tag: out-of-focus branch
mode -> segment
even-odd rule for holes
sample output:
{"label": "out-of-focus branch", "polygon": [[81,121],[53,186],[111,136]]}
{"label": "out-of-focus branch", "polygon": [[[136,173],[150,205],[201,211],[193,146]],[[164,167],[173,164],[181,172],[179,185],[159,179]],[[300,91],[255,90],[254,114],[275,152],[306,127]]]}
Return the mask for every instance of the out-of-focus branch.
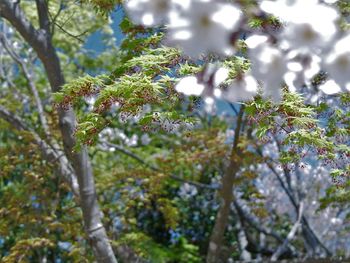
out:
{"label": "out-of-focus branch", "polygon": [[233,103],[228,103],[230,107],[234,112],[237,117],[239,113]]}
{"label": "out-of-focus branch", "polygon": [[3,46],[12,59],[18,64],[22,71],[30,89],[32,94],[33,94],[34,99],[37,109],[39,117],[39,119],[42,125],[44,131],[47,138],[50,138],[50,132],[48,123],[46,118],[41,100],[37,89],[33,79],[27,68],[27,67],[24,61],[20,57],[13,49],[10,44],[5,34],[1,32],[0,33],[0,41]]}
{"label": "out-of-focus branch", "polygon": [[46,34],[48,37],[51,36],[50,27],[50,21],[48,15],[48,7],[46,1],[47,0],[35,0],[36,2],[38,17],[39,17],[39,21],[40,29],[44,30]]}
{"label": "out-of-focus branch", "polygon": [[48,12],[49,15],[51,20],[51,35],[53,36],[55,32],[55,25],[57,20],[61,13],[64,8],[64,6],[62,2],[62,0],[60,0],[59,8],[58,9],[55,15],[53,17],[49,11]]}
{"label": "out-of-focus branch", "polygon": [[301,202],[299,208],[297,219],[295,223],[290,231],[287,236],[282,245],[280,245],[272,256],[271,259],[271,261],[277,261],[278,259],[283,253],[287,248],[288,245],[294,238],[298,229],[300,226],[301,221],[303,212],[303,202]]}
{"label": "out-of-focus branch", "polygon": [[[307,219],[303,214],[301,220],[302,225],[303,235],[306,241],[311,247],[314,253],[316,252],[317,248],[318,247],[323,249],[329,257],[332,253],[330,251],[322,242],[318,237],[311,227]],[[273,174],[275,175],[281,186],[287,195],[291,203],[295,209],[297,214],[300,208],[300,203],[298,203],[293,193],[284,182],[282,178],[271,163],[267,160],[266,164]],[[262,152],[261,149],[257,148],[257,152],[261,157],[265,157],[264,156]]]}
{"label": "out-of-focus branch", "polygon": [[84,42],[80,37],[85,35],[85,34],[89,32],[89,30],[87,30],[83,32],[78,35],[75,35],[69,32],[62,26],[56,22],[54,22],[57,27],[63,32],[69,36],[77,40],[82,43],[84,43]]}
{"label": "out-of-focus branch", "polygon": [[[1,84],[7,83],[8,86],[14,94],[19,100],[24,101],[29,98],[20,91],[13,82],[10,76],[10,67],[7,65],[10,63],[6,63],[5,58],[6,60],[5,53],[7,53],[5,49],[1,44],[0,46],[0,80]],[[2,27],[0,30],[5,31],[6,25],[5,27],[5,23],[4,23],[0,26]]]}
{"label": "out-of-focus branch", "polygon": [[45,39],[44,32],[36,30],[32,24],[26,18],[18,3],[11,2],[7,0],[0,0],[0,16],[4,18],[10,22],[18,31],[31,46],[36,50],[41,49],[44,51],[47,49],[44,39]]}
{"label": "out-of-focus branch", "polygon": [[[251,215],[239,201],[240,200],[234,200],[234,202],[233,203],[239,217],[242,218],[242,221],[248,224],[256,230],[264,234],[272,237],[278,241],[278,242],[283,244],[284,240],[279,234],[275,232],[271,229],[267,227],[265,227],[252,215]],[[297,255],[297,251],[290,243],[286,248],[287,252],[289,249],[291,254]]]}

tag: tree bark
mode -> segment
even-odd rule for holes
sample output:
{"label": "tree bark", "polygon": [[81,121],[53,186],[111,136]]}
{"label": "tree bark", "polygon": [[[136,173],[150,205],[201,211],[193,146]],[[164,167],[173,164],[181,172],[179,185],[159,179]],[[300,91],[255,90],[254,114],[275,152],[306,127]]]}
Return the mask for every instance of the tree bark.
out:
{"label": "tree bark", "polygon": [[[102,263],[109,262],[115,263],[117,262],[107,236],[105,229],[102,224],[101,219],[101,212],[97,200],[96,192],[91,164],[88,155],[87,147],[83,147],[80,152],[74,152],[73,148],[76,142],[74,136],[74,132],[76,125],[76,120],[74,112],[72,109],[66,111],[62,109],[58,109],[59,125],[63,141],[64,149],[73,167],[78,180],[80,196],[80,205],[82,209],[85,231],[97,261]],[[35,50],[45,69],[51,88],[52,92],[58,92],[65,82],[59,59],[55,49],[52,44],[51,34],[49,30],[50,21],[49,21],[46,1],[42,0],[36,0],[38,12],[40,28],[39,30],[35,29],[31,23],[26,18],[18,3],[7,0],[0,0],[0,16],[9,21],[12,26],[16,29],[30,46]]]}
{"label": "tree bark", "polygon": [[221,188],[219,191],[220,202],[220,206],[216,216],[214,227],[210,238],[208,250],[206,260],[207,263],[215,263],[220,262],[220,251],[223,245],[224,241],[224,236],[225,230],[227,226],[232,203],[234,199],[233,189],[232,189],[235,176],[238,171],[240,167],[240,159],[241,151],[238,145],[239,138],[243,116],[244,110],[244,106],[242,105],[239,112],[235,132],[234,139],[229,161],[229,165],[224,174],[222,180]]}

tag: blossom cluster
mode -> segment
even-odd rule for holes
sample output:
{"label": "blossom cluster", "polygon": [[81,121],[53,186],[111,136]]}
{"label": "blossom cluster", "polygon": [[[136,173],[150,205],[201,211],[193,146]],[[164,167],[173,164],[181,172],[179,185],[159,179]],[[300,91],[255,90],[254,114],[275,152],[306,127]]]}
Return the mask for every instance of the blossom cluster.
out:
{"label": "blossom cluster", "polygon": [[[125,7],[129,16],[134,23],[149,27],[165,26],[166,33],[165,44],[177,47],[182,50],[184,54],[194,60],[204,59],[209,56],[224,59],[237,55],[236,44],[241,35],[249,36],[244,40],[248,49],[247,54],[251,63],[250,68],[247,72],[238,74],[234,79],[229,79],[228,69],[223,67],[219,63],[207,64],[202,72],[195,76],[186,76],[179,81],[176,87],[177,91],[189,95],[202,96],[208,105],[214,104],[214,98],[220,98],[232,102],[251,100],[259,91],[263,97],[279,102],[282,87],[288,87],[290,91],[296,91],[301,88],[311,87],[312,82],[318,75],[327,76],[318,88],[326,94],[331,94],[350,91],[350,34],[339,27],[341,16],[334,3],[338,1],[302,0],[279,0],[275,1],[265,0],[256,1],[255,5],[244,6],[244,1],[184,0],[130,0],[125,2]],[[281,22],[281,27],[275,28],[264,24],[257,30],[249,26],[249,18],[265,18],[273,16]],[[231,83],[223,88],[222,82]]]}

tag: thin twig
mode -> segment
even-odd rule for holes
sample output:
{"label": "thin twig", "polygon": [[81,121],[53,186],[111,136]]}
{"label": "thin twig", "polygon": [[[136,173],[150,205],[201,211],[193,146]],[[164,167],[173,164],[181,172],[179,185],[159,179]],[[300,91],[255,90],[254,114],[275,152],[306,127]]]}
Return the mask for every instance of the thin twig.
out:
{"label": "thin twig", "polygon": [[56,22],[53,23],[62,31],[66,34],[82,43],[84,43],[84,41],[78,37],[84,36],[87,32],[88,34],[89,30],[85,30],[85,31],[77,35],[75,35],[69,32]]}

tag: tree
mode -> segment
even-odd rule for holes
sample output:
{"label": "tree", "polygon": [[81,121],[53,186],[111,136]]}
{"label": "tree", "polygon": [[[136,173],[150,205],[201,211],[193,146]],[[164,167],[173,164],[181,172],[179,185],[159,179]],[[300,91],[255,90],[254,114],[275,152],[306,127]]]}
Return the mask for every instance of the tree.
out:
{"label": "tree", "polygon": [[[235,17],[228,19],[237,32],[215,27],[219,37],[230,36],[243,56],[229,57],[219,65],[207,63],[217,58],[214,52],[201,60],[191,59],[175,48],[161,46],[166,30],[143,27],[154,23],[162,23],[169,12],[165,8],[163,13],[155,13],[156,7],[143,0],[134,6],[127,4],[125,8],[132,20],[144,25],[134,26],[126,17],[120,25],[126,35],[119,52],[108,42],[110,49],[95,59],[80,50],[85,37],[74,23],[75,19],[92,31],[98,28],[109,29],[102,18],[94,24],[90,18],[95,14],[85,4],[73,20],[65,20],[65,14],[74,13],[79,8],[69,1],[63,1],[59,4],[37,0],[38,19],[29,15],[34,3],[0,3],[0,16],[6,19],[1,25],[16,30],[1,35],[4,61],[13,61],[18,67],[11,63],[2,64],[4,106],[0,106],[0,115],[7,130],[2,134],[6,151],[13,157],[2,160],[5,166],[4,200],[10,204],[0,212],[8,217],[1,229],[15,229],[4,250],[12,252],[5,257],[8,262],[15,261],[22,254],[30,260],[92,260],[84,240],[73,237],[82,233],[61,225],[79,226],[80,216],[68,192],[74,193],[76,202],[82,209],[86,235],[98,262],[115,262],[112,247],[122,262],[136,262],[144,258],[156,262],[212,262],[225,262],[230,258],[285,258],[300,257],[305,254],[311,257],[329,256],[345,246],[339,244],[330,250],[319,233],[321,223],[308,214],[304,207],[311,203],[308,199],[321,197],[318,193],[305,194],[302,186],[295,186],[295,182],[310,182],[304,161],[313,166],[326,165],[337,180],[344,178],[349,168],[346,158],[349,152],[348,137],[348,94],[341,95],[334,103],[326,99],[318,105],[305,101],[298,95],[284,91],[282,103],[261,99],[272,95],[276,101],[279,97],[279,85],[256,96],[257,82],[247,72],[250,66],[246,57],[248,44],[250,58],[259,67],[251,70],[262,77],[262,69],[271,67],[267,60],[259,59],[261,51],[283,58],[276,50],[252,47],[251,41],[237,40],[241,28],[249,34],[256,28],[274,36],[270,29],[280,29],[281,24],[276,18],[260,13],[248,13],[250,29],[245,29]],[[193,51],[193,42],[200,51],[220,52],[227,42],[210,42],[202,48],[203,39],[169,37],[168,41],[182,47],[187,54]],[[194,22],[203,10],[222,10],[222,18],[226,18],[223,6],[234,13],[238,10],[227,3],[203,3],[195,0],[197,8],[185,12]],[[32,238],[24,218],[31,218],[38,213],[42,216],[37,220],[52,230],[42,239]],[[228,99],[232,112],[225,121],[212,115],[214,96]],[[346,199],[348,181],[337,185],[345,188],[339,192],[332,187],[323,201],[324,207],[330,202]],[[113,9],[116,1],[87,1],[105,16]],[[20,138],[42,152],[35,162],[27,158],[34,152],[14,140],[13,131]],[[273,207],[267,200],[275,196],[281,196],[280,206],[291,206],[289,213]],[[49,107],[52,99],[42,101],[48,94],[46,76],[54,93],[57,114]],[[18,195],[23,205],[19,214],[11,194],[20,189]],[[336,221],[349,211],[345,205],[339,210],[331,210]],[[315,89],[321,88],[325,76],[320,72],[313,81]],[[10,105],[20,99],[33,99],[19,112],[20,105]],[[13,227],[16,213],[24,221],[18,229]],[[103,68],[108,75],[76,77],[92,71],[92,75],[99,74]],[[41,182],[40,187],[23,175],[30,169],[29,177]],[[276,79],[272,74],[265,82],[274,87]],[[244,1],[238,1],[242,8],[258,4]],[[40,171],[55,175],[47,179],[37,175]],[[324,114],[328,114],[325,126],[317,124]],[[152,15],[153,21],[142,18],[146,9]],[[179,29],[171,26],[167,32],[176,36]],[[41,192],[48,184],[47,203]],[[203,96],[203,112],[200,98],[193,96],[186,98],[182,94]],[[34,200],[27,201],[31,189],[35,189]],[[189,31],[201,30],[205,33],[208,29],[194,26]],[[66,244],[57,245],[65,232]],[[337,4],[346,12],[347,5],[341,1]],[[100,210],[108,216],[101,223]],[[311,160],[305,151],[313,153],[317,157]],[[23,51],[31,45],[35,52]],[[234,136],[223,136],[226,129]],[[236,100],[249,100],[242,104],[236,104]],[[28,114],[37,108],[38,115]],[[98,184],[95,191],[93,173]],[[331,190],[342,197],[333,197]],[[266,6],[263,11],[274,13]],[[65,83],[63,74],[71,81]],[[29,86],[28,91],[17,88]],[[52,211],[56,216],[46,218]],[[42,63],[35,62],[36,54]],[[25,217],[27,206],[32,207]],[[99,196],[101,208],[96,204]],[[251,57],[251,49],[257,57]],[[65,177],[66,184],[59,183]],[[322,191],[329,185],[321,185]],[[41,29],[34,29],[36,23]],[[208,9],[208,4],[216,8]],[[281,75],[285,70],[281,65]],[[344,162],[336,160],[344,157]],[[79,120],[76,126],[76,113]]]}
{"label": "tree", "polygon": [[[79,151],[72,151],[75,144],[74,132],[76,119],[73,110],[68,110],[58,109],[58,116],[59,128],[61,132],[64,151],[64,155],[57,141],[51,137],[41,102],[30,75],[24,63],[9,47],[7,50],[18,63],[26,76],[29,85],[35,98],[40,120],[42,123],[45,134],[46,140],[44,140],[24,123],[19,117],[13,115],[3,107],[1,110],[1,116],[19,130],[24,130],[31,133],[36,137],[35,141],[40,147],[44,156],[48,162],[54,159],[60,160],[60,166],[61,176],[67,180],[77,199],[83,211],[84,223],[86,234],[92,247],[97,260],[103,262],[116,262],[104,228],[101,221],[100,214],[101,214],[97,200],[92,170],[86,147],[84,147]],[[38,15],[39,29],[35,29],[20,6],[19,2],[2,1],[0,8],[0,16],[7,20],[18,32],[31,48],[35,51],[45,70],[52,92],[58,92],[61,88],[65,81],[59,58],[53,44],[52,35],[55,27],[55,21],[51,21],[49,17],[49,10],[46,1],[38,0],[36,4]],[[5,48],[9,46],[6,39],[6,35],[2,34],[2,42]],[[65,7],[62,2],[59,7],[60,11]]]}

